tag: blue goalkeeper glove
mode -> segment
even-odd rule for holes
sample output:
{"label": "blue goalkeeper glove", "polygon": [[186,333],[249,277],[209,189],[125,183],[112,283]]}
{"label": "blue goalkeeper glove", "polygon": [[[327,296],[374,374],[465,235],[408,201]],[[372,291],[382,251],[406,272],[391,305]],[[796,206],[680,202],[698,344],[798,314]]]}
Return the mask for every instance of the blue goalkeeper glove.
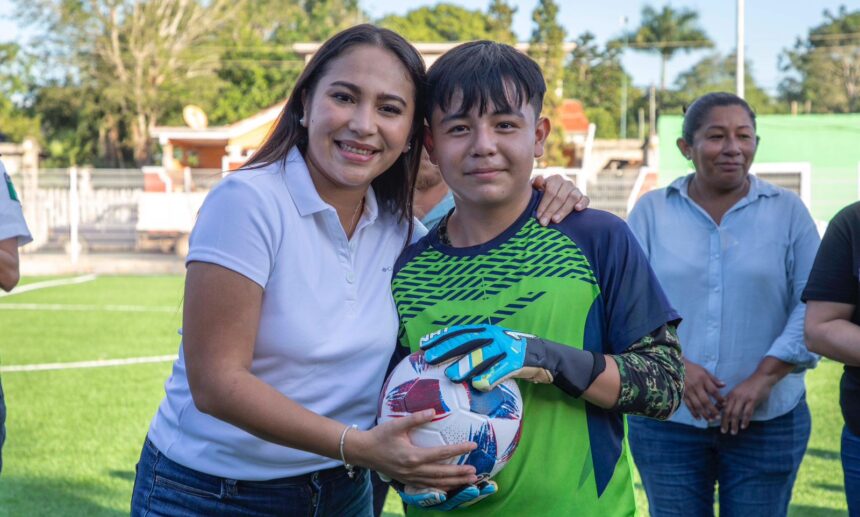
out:
{"label": "blue goalkeeper glove", "polygon": [[[499,487],[492,481],[482,480],[475,484],[467,485],[458,491],[450,494],[438,489],[430,488],[417,489],[395,481],[390,482],[405,504],[435,511],[449,511],[470,506],[497,492]],[[379,475],[385,481],[390,481],[385,476]]]}
{"label": "blue goalkeeper glove", "polygon": [[425,360],[430,364],[437,364],[452,360],[456,361],[445,370],[447,377],[454,382],[462,382],[470,379],[474,388],[484,391],[489,391],[505,380],[511,378],[518,378],[537,383],[552,383],[570,395],[578,398],[605,369],[605,356],[493,325],[453,326],[421,338],[420,347],[425,353]]}

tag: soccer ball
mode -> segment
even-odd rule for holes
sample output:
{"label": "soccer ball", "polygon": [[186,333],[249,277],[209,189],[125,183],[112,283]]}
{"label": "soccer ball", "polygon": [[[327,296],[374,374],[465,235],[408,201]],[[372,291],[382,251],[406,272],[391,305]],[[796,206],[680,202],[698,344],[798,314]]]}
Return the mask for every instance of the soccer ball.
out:
{"label": "soccer ball", "polygon": [[469,453],[451,459],[449,463],[474,465],[479,480],[492,478],[506,465],[517,448],[521,432],[523,403],[516,381],[507,380],[489,392],[482,392],[473,388],[469,382],[454,383],[445,376],[445,365],[430,365],[425,362],[423,352],[416,352],[407,357],[397,365],[386,381],[379,399],[378,418],[380,423],[431,408],[435,410],[436,416],[432,421],[413,429],[409,435],[413,444],[422,447],[432,447],[474,441],[478,447]]}

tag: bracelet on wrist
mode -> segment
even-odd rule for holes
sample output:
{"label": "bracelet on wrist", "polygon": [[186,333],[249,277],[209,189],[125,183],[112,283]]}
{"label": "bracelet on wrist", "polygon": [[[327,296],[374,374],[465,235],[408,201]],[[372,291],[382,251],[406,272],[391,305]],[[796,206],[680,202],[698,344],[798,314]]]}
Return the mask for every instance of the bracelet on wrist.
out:
{"label": "bracelet on wrist", "polygon": [[339,447],[340,457],[343,463],[344,467],[347,472],[349,478],[354,480],[355,474],[354,466],[347,462],[345,458],[344,451],[344,445],[346,436],[348,432],[352,429],[357,429],[357,425],[355,424],[345,426],[340,438]]}

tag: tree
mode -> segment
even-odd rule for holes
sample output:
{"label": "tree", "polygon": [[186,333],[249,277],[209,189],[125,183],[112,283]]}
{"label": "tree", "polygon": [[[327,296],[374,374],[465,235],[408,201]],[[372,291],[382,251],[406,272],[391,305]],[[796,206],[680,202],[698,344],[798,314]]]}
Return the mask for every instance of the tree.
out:
{"label": "tree", "polygon": [[487,17],[489,21],[488,34],[488,39],[495,41],[512,45],[517,42],[516,36],[512,29],[513,18],[518,8],[510,6],[505,0],[492,0],[488,10]]}
{"label": "tree", "polygon": [[423,7],[409,11],[404,16],[390,15],[379,20],[378,24],[397,32],[409,40],[415,42],[452,42],[482,39],[488,39],[492,38],[491,29],[498,30],[498,19],[491,23],[487,15],[478,10],[470,10],[448,3],[440,3],[430,7]]}
{"label": "tree", "polygon": [[[662,103],[662,112],[682,113],[683,106],[688,106],[697,98],[707,93],[718,91],[734,92],[736,77],[736,54],[730,54],[725,56],[715,53],[702,59],[688,70],[679,74],[675,84],[675,89],[667,94]],[[748,61],[745,65],[745,99],[758,114],[774,113],[778,110],[778,106],[768,94],[755,83],[752,65]]]}
{"label": "tree", "polygon": [[[360,11],[357,0],[290,0],[290,3],[295,3],[302,7],[307,17],[299,17],[292,33],[307,41],[313,41],[320,42],[324,41],[334,34],[353,25],[366,21],[366,15]],[[281,1],[270,2],[277,8],[282,9],[287,2]],[[256,9],[256,2],[251,2],[251,8]]]}
{"label": "tree", "polygon": [[70,163],[95,163],[108,166],[122,166],[133,161],[141,165],[151,159],[150,127],[159,124],[182,124],[181,108],[190,102],[204,107],[214,124],[230,123],[286,98],[305,62],[291,50],[291,42],[320,41],[339,30],[366,19],[354,0],[107,0],[15,0],[19,19],[40,29],[41,77],[32,93],[29,109],[40,116],[50,162],[60,166]]}
{"label": "tree", "polygon": [[792,50],[785,50],[781,58],[781,67],[783,71],[798,74],[782,81],[779,88],[783,100],[807,102],[811,103],[814,112],[860,112],[860,10],[849,12],[843,5],[836,14],[827,10],[823,11],[824,23],[812,28],[805,40],[798,39]]}
{"label": "tree", "polygon": [[[640,97],[643,93],[631,86],[632,81],[623,68],[620,61],[620,48],[610,43],[602,49],[597,45],[595,35],[586,31],[575,40],[575,47],[564,70],[564,97],[577,99],[582,102],[584,110],[590,121],[596,124],[597,130],[596,136],[600,138],[617,138],[621,113],[621,92],[625,76],[627,76],[628,98]],[[633,110],[628,110],[628,119],[632,120]]]}
{"label": "tree", "polygon": [[290,49],[295,42],[323,41],[335,33],[364,19],[355,0],[323,0],[302,3],[279,0],[259,0],[241,10],[215,43],[220,53],[216,74],[219,81],[213,97],[197,101],[207,112],[212,123],[227,124],[251,115],[287,98],[304,65],[304,60]]}
{"label": "tree", "polygon": [[22,54],[19,46],[14,43],[0,43],[0,140],[21,141],[28,137],[39,137],[38,119],[27,115],[26,105],[29,99],[32,78],[31,74],[32,62],[32,57]]}
{"label": "tree", "polygon": [[660,81],[660,91],[666,91],[666,69],[668,61],[680,50],[687,52],[700,48],[709,48],[714,45],[703,30],[697,26],[698,15],[697,11],[686,9],[673,9],[670,5],[666,5],[659,12],[649,6],[642,7],[640,27],[627,36],[629,41],[628,45],[635,50],[660,53],[661,58]]}
{"label": "tree", "polygon": [[37,0],[16,0],[22,17],[45,31],[41,38],[45,43],[44,49],[53,62],[72,69],[76,80],[82,85],[95,88],[104,104],[104,123],[110,123],[109,134],[118,136],[124,132],[129,141],[134,161],[138,164],[149,163],[151,156],[150,127],[156,125],[168,106],[175,104],[172,94],[179,89],[187,89],[194,83],[205,85],[217,61],[217,54],[205,51],[205,46],[243,6],[243,1],[225,0]]}
{"label": "tree", "polygon": [[561,90],[563,74],[564,47],[565,29],[557,22],[558,6],[554,0],[540,0],[531,15],[535,25],[530,41],[529,55],[540,65],[547,85],[547,92],[544,99],[544,114],[549,118],[552,125],[552,131],[547,141],[544,154],[540,161],[543,166],[565,166],[564,149],[564,132],[560,117],[561,97]]}
{"label": "tree", "polygon": [[32,111],[38,113],[47,156],[42,162],[45,167],[58,167],[87,164],[94,165],[125,166],[125,158],[131,151],[123,142],[123,126],[116,123],[115,116],[103,108],[106,104],[94,87],[78,85],[70,78],[66,77],[41,86],[36,93]]}

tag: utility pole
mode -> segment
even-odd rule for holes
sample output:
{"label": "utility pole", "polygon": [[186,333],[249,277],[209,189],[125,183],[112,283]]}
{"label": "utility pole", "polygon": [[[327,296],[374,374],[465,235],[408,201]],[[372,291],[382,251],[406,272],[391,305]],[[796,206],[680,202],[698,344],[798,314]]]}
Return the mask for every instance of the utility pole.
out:
{"label": "utility pole", "polygon": [[[622,104],[620,126],[620,135],[621,139],[627,139],[627,76],[622,65],[622,80],[621,103]],[[628,45],[627,16],[622,16],[621,23],[624,36],[624,44],[622,53],[622,57],[626,52]]]}
{"label": "utility pole", "polygon": [[649,91],[649,138],[655,135],[657,131],[656,126],[656,87],[652,84]]}
{"label": "utility pole", "polygon": [[736,94],[743,99],[745,95],[745,79],[744,36],[744,9],[745,0],[737,0],[737,22],[736,71]]}

